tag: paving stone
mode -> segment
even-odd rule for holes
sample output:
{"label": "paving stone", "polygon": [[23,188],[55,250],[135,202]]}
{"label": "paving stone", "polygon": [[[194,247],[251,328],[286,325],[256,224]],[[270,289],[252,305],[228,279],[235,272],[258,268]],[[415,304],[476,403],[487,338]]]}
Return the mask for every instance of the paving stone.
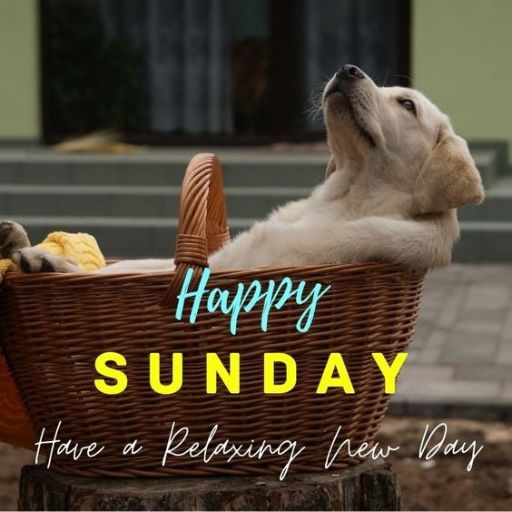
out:
{"label": "paving stone", "polygon": [[457,364],[464,363],[489,363],[493,361],[498,345],[497,337],[468,334],[452,333],[448,335],[446,344],[443,348],[443,352],[440,358],[440,362]]}
{"label": "paving stone", "polygon": [[446,300],[450,290],[447,286],[433,285],[433,284],[426,287],[424,297],[423,307],[427,306],[425,305],[439,307],[444,300]]}
{"label": "paving stone", "polygon": [[426,348],[429,349],[439,348],[443,347],[446,342],[448,336],[448,332],[444,329],[435,328],[430,334],[425,344]]}
{"label": "paving stone", "polygon": [[495,382],[490,382],[466,380],[433,380],[426,380],[402,383],[399,381],[397,386],[398,396],[409,399],[422,397],[430,399],[434,401],[441,401],[447,399],[451,400],[456,399],[466,402],[474,400],[477,401],[484,399],[499,399],[502,389],[501,383]]}
{"label": "paving stone", "polygon": [[503,339],[509,341],[511,346],[512,346],[512,309],[509,305],[509,308],[504,318],[504,320],[503,327],[501,332],[502,336]]}
{"label": "paving stone", "polygon": [[441,348],[429,348],[422,351],[418,359],[418,363],[432,365],[434,368],[436,364],[439,364],[442,352]]}
{"label": "paving stone", "polygon": [[437,326],[438,320],[440,314],[440,310],[439,306],[434,308],[422,308],[420,311],[420,316],[419,320],[418,325],[422,325],[424,324],[430,327]]}
{"label": "paving stone", "polygon": [[[483,265],[473,265],[459,265],[461,271],[465,278],[473,282],[477,282],[489,284],[496,284],[494,283],[502,284],[505,282],[512,283],[512,275],[510,272],[510,265],[505,264]],[[459,273],[459,281],[461,275]]]}
{"label": "paving stone", "polygon": [[415,362],[419,360],[420,353],[419,351],[415,351],[409,350],[408,353],[407,362],[411,363]]}
{"label": "paving stone", "polygon": [[414,340],[415,346],[424,345],[430,337],[431,332],[432,330],[432,326],[425,322],[418,322],[415,332]]}
{"label": "paving stone", "polygon": [[508,402],[512,402],[512,382],[507,382],[502,385],[501,396],[502,399]]}
{"label": "paving stone", "polygon": [[504,311],[509,307],[511,295],[511,291],[509,286],[494,284],[487,284],[485,282],[474,283],[469,289],[462,308],[466,311],[476,310],[474,311]]}
{"label": "paving stone", "polygon": [[500,415],[512,406],[512,265],[462,265],[458,264],[432,273],[428,276],[414,343],[407,362],[399,378],[398,391],[392,402],[419,411],[424,407],[441,406],[448,411],[458,407],[466,415],[468,407],[494,409]]}
{"label": "paving stone", "polygon": [[469,311],[461,310],[457,318],[456,322],[459,323],[470,322],[474,321],[477,322],[482,321],[485,323],[493,323],[500,326],[499,330],[500,334],[504,331],[506,315],[507,311],[499,310],[501,311]]}
{"label": "paving stone", "polygon": [[458,333],[479,335],[484,336],[490,335],[491,336],[495,336],[501,333],[502,329],[503,315],[501,315],[501,321],[496,319],[474,316],[471,319],[466,316],[459,316],[453,326],[453,331]]}
{"label": "paving stone", "polygon": [[439,366],[416,364],[411,364],[409,356],[403,368],[403,369],[400,373],[399,378],[402,383],[413,380],[422,381],[428,381],[433,379],[438,380],[448,380],[452,378],[454,373],[454,366]]}
{"label": "paving stone", "polygon": [[[502,342],[498,348],[494,360],[495,364],[499,366],[502,365],[512,365],[512,342]],[[512,382],[512,375],[510,379]]]}
{"label": "paving stone", "polygon": [[443,284],[449,282],[458,281],[460,274],[465,267],[466,269],[466,265],[451,264],[448,268],[439,269],[429,272],[427,279],[427,284],[436,282]]}
{"label": "paving stone", "polygon": [[477,364],[473,365],[467,364],[468,365],[463,365],[454,369],[454,375],[456,379],[469,379],[495,381],[510,381],[512,378],[512,364],[507,365],[507,364],[500,365],[492,364],[485,364],[487,365]]}
{"label": "paving stone", "polygon": [[465,298],[464,290],[460,289],[456,289],[450,294],[448,298],[443,305],[441,312],[437,320],[437,325],[441,327],[452,327],[456,319],[460,309],[462,303]]}

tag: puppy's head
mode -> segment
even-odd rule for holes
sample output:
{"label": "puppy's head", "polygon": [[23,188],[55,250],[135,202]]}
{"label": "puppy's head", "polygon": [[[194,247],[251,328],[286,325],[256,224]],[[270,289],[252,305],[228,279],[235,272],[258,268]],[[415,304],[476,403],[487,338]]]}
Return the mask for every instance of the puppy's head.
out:
{"label": "puppy's head", "polygon": [[424,214],[441,212],[467,204],[480,203],[484,196],[481,180],[465,141],[455,134],[448,118],[422,94],[412,89],[399,87],[378,87],[358,66],[344,65],[328,83],[323,94],[323,110],[332,157],[327,170],[327,174],[346,165],[365,170],[388,185],[411,195],[411,214]]}

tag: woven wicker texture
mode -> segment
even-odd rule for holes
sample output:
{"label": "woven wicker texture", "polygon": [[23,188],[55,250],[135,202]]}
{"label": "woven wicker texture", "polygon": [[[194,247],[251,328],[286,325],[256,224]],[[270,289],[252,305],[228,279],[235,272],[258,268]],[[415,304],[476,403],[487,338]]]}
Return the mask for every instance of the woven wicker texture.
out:
{"label": "woven wicker texture", "polygon": [[0,354],[0,442],[7,443],[29,449],[34,449],[34,442],[35,432],[25,407],[10,373],[4,357]]}
{"label": "woven wicker texture", "polygon": [[[384,394],[383,378],[370,353],[383,352],[389,362],[397,352],[405,351],[412,337],[421,295],[424,275],[387,264],[336,265],[212,272],[208,287],[235,290],[238,284],[289,277],[295,282],[331,284],[332,288],[319,302],[312,328],[305,334],[298,333],[294,324],[304,308],[291,302],[270,314],[268,333],[260,331],[261,308],[240,315],[236,336],[229,335],[229,317],[201,309],[196,324],[175,321],[172,304],[186,269],[192,267],[198,273],[207,263],[207,250],[213,251],[228,239],[220,165],[214,155],[202,154],[191,160],[183,183],[176,272],[153,274],[100,275],[90,274],[25,274],[13,272],[6,277],[0,299],[3,342],[7,360],[38,432],[43,426],[52,431],[61,420],[60,438],[83,443],[97,441],[107,446],[99,457],[74,461],[70,457],[54,455],[53,469],[74,475],[130,477],[147,476],[189,476],[270,473],[280,472],[289,456],[267,456],[261,459],[236,459],[228,464],[222,455],[205,464],[201,458],[169,458],[165,467],[160,466],[172,422],[191,428],[187,446],[194,440],[204,444],[213,425],[219,424],[218,439],[241,443],[292,440],[307,447],[292,465],[291,471],[323,471],[326,454],[338,424],[353,443],[372,442],[386,411],[389,396]],[[231,396],[220,383],[217,394],[205,394],[205,352],[216,352],[227,365],[229,352],[241,353],[241,394]],[[283,396],[263,394],[263,353],[286,352],[297,361],[297,387]],[[101,352],[118,351],[126,357],[127,391],[117,396],[104,396],[94,388],[94,360]],[[183,388],[172,396],[157,395],[149,386],[148,359],[151,352],[160,352],[162,383],[171,381],[171,352],[182,352],[184,361]],[[356,392],[353,396],[336,389],[322,395],[315,392],[329,353],[342,352]],[[122,446],[136,437],[145,448],[136,456],[121,456]],[[342,451],[330,469],[338,469],[359,462]],[[283,377],[277,370],[276,381]]]}

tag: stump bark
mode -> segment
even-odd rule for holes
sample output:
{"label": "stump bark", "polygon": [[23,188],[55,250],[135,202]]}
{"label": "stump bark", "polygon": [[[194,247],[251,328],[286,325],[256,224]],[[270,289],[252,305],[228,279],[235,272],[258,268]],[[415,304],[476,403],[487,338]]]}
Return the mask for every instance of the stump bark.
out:
{"label": "stump bark", "polygon": [[291,474],[282,482],[275,476],[183,478],[155,479],[98,479],[64,476],[40,466],[25,466],[22,471],[18,506],[20,510],[229,510],[381,510],[400,510],[401,501],[398,480],[390,464],[369,461],[344,471],[316,473]]}

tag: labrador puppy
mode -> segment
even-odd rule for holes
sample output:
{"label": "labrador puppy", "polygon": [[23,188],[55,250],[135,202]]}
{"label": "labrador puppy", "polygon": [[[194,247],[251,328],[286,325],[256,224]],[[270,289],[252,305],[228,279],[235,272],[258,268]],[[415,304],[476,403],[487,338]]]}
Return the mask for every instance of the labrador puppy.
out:
{"label": "labrador puppy", "polygon": [[[449,264],[453,247],[459,236],[456,207],[483,202],[484,194],[481,179],[465,141],[455,134],[448,118],[422,94],[412,89],[397,87],[379,87],[360,69],[353,65],[344,65],[328,82],[323,93],[322,103],[329,147],[332,154],[325,181],[314,189],[309,197],[282,206],[238,236],[209,258],[212,270],[254,267],[378,261],[396,263],[415,268],[428,269]],[[30,246],[25,230],[17,223],[6,221],[0,224],[0,248],[3,256],[12,258],[25,272],[79,272],[79,268],[71,262]],[[98,272],[138,272],[167,271],[171,268],[169,260],[132,260],[112,265]]]}

